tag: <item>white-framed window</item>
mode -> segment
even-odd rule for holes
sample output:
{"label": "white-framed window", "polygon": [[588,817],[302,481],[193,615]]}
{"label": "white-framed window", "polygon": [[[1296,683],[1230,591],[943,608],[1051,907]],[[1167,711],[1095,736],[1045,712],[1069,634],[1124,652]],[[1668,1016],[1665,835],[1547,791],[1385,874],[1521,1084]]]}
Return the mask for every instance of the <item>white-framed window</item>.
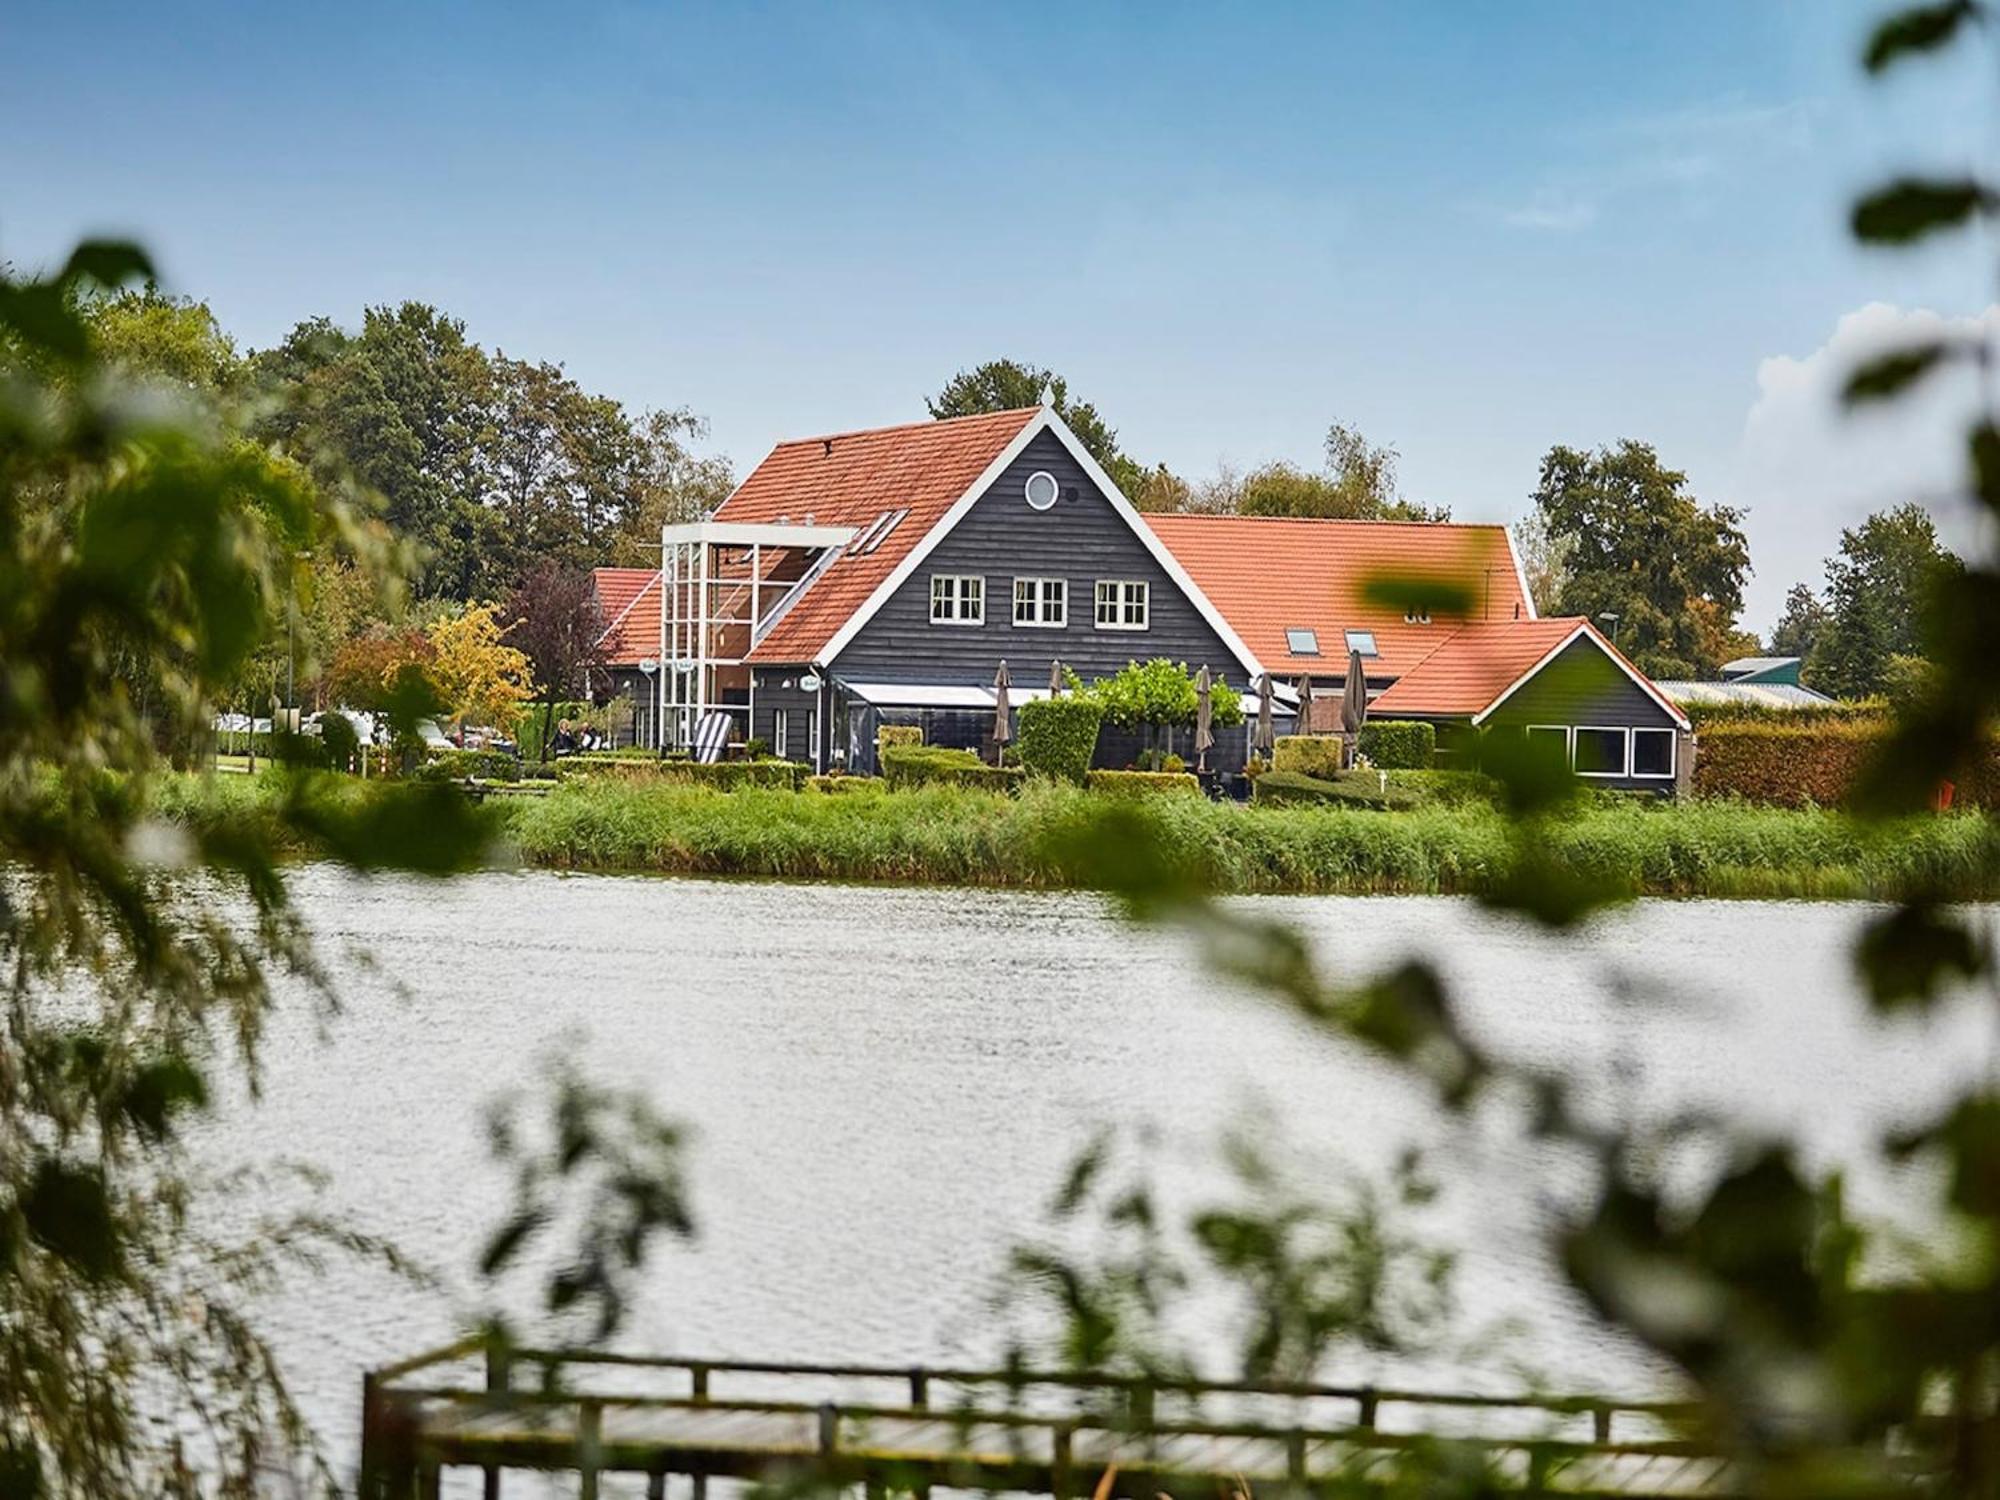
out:
{"label": "white-framed window", "polygon": [[1016,578],[1014,582],[1013,605],[1013,622],[1016,626],[1058,628],[1066,625],[1067,579],[1042,577],[1038,578]]}
{"label": "white-framed window", "polygon": [[1622,727],[1577,726],[1573,731],[1572,746],[1572,762],[1577,775],[1587,777],[1625,777],[1629,770],[1629,731]]}
{"label": "white-framed window", "polygon": [[1055,505],[1060,496],[1060,485],[1050,472],[1038,470],[1030,474],[1024,484],[1024,497],[1029,506],[1038,511],[1047,511]]}
{"label": "white-framed window", "polygon": [[1304,627],[1286,627],[1287,650],[1294,655],[1319,655],[1319,647],[1316,630]]}
{"label": "white-framed window", "polygon": [[1631,731],[1631,774],[1636,778],[1670,779],[1675,775],[1676,733],[1673,729],[1636,728]]}
{"label": "white-framed window", "polygon": [[1374,633],[1368,630],[1350,629],[1345,631],[1345,642],[1347,650],[1351,653],[1358,653],[1366,658],[1379,655]]}
{"label": "white-framed window", "polygon": [[1095,624],[1097,628],[1111,630],[1146,630],[1149,624],[1149,585],[1146,581],[1098,580],[1095,586]]}
{"label": "white-framed window", "polygon": [[788,758],[788,734],[790,714],[788,710],[777,709],[773,711],[771,741],[771,750],[774,757],[781,759]]}
{"label": "white-framed window", "polygon": [[1431,623],[1431,616],[1427,607],[1406,609],[1403,619],[1406,624],[1418,624],[1427,625]]}
{"label": "white-framed window", "polygon": [[1565,726],[1541,725],[1526,726],[1525,732],[1531,744],[1553,746],[1552,752],[1565,767],[1570,761],[1570,730]]}
{"label": "white-framed window", "polygon": [[932,623],[976,626],[984,624],[984,577],[976,575],[931,575],[930,619]]}

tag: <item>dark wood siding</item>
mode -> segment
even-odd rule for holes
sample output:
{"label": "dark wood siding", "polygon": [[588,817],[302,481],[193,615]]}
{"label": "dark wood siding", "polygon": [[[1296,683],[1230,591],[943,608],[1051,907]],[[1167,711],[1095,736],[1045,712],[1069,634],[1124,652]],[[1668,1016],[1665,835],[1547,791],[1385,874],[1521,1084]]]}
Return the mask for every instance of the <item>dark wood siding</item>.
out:
{"label": "dark wood siding", "polygon": [[[1489,726],[1519,729],[1532,725],[1617,728],[1678,728],[1666,710],[1640,688],[1594,643],[1586,638],[1575,641],[1512,695],[1487,721]],[[1674,789],[1671,779],[1593,777],[1588,779],[1595,785],[1662,792]],[[1676,767],[1687,747],[1676,744]]]}
{"label": "dark wood siding", "polygon": [[755,688],[752,703],[752,736],[774,743],[775,712],[781,710],[789,712],[787,758],[807,764],[822,764],[809,737],[811,730],[810,714],[822,707],[820,694],[806,692],[797,686],[801,677],[812,669],[802,666],[759,667],[755,672]]}
{"label": "dark wood siding", "polygon": [[[1004,657],[1017,684],[1045,684],[1051,659],[1057,657],[1088,679],[1116,672],[1131,660],[1163,657],[1228,673],[1232,686],[1248,686],[1233,655],[1053,434],[1038,435],[831,664],[835,674],[851,681],[989,683]],[[985,579],[985,622],[979,627],[932,624],[928,616],[932,574],[979,575]],[[1067,624],[1061,629],[1017,627],[1011,621],[1015,577],[1064,577],[1068,582]],[[1094,623],[1095,584],[1100,580],[1142,580],[1149,585],[1149,627],[1142,631],[1099,630]],[[1039,469],[1054,475],[1062,497],[1051,510],[1037,513],[1022,498],[1026,478]]]}

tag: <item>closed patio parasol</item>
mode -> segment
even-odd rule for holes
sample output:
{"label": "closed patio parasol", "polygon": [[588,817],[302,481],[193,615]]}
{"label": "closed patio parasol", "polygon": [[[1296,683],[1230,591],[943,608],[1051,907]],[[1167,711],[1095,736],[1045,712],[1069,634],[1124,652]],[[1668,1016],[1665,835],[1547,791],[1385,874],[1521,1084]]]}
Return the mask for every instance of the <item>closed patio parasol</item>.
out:
{"label": "closed patio parasol", "polygon": [[1196,750],[1198,771],[1206,773],[1206,753],[1215,746],[1212,725],[1213,710],[1211,673],[1205,664],[1196,677],[1197,704],[1194,746]]}
{"label": "closed patio parasol", "polygon": [[1358,746],[1358,735],[1367,718],[1367,694],[1363,659],[1359,651],[1352,651],[1349,658],[1341,708],[1342,731],[1347,743],[1347,760],[1351,766]]}
{"label": "closed patio parasol", "polygon": [[1268,758],[1275,749],[1275,728],[1273,718],[1273,680],[1269,672],[1261,674],[1258,684],[1258,709],[1253,749]]}
{"label": "closed patio parasol", "polygon": [[1010,688],[1010,676],[1006,661],[1002,659],[998,667],[993,687],[995,699],[995,717],[992,737],[996,746],[996,762],[1004,764],[1004,749],[1012,738],[1009,692]]}

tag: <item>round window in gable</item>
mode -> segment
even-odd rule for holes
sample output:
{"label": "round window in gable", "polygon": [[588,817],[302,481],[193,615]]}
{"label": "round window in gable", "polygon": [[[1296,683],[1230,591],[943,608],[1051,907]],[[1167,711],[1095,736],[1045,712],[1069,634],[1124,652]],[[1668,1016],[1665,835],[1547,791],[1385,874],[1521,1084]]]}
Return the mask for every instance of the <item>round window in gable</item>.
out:
{"label": "round window in gable", "polygon": [[1046,471],[1036,471],[1027,478],[1024,489],[1025,498],[1030,507],[1038,511],[1045,511],[1053,507],[1059,496],[1059,486],[1053,475]]}

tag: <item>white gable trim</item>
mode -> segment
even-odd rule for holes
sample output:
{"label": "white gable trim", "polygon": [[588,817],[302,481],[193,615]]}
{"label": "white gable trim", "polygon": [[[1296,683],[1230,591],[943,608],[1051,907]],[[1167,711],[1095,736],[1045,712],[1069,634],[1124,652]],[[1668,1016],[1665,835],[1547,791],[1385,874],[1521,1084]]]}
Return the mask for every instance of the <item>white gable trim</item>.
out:
{"label": "white gable trim", "polygon": [[931,529],[822,646],[813,661],[816,666],[827,667],[863,627],[917,570],[928,556],[1041,430],[1046,427],[1052,412],[1046,409],[1031,417]]}
{"label": "white gable trim", "polygon": [[1109,502],[1114,512],[1129,526],[1163,570],[1237,658],[1239,664],[1252,679],[1263,674],[1263,666],[1198,586],[1156,532],[1149,526],[1056,412],[1048,410],[1049,426]]}
{"label": "white gable trim", "polygon": [[815,664],[825,668],[923,564],[926,559],[1034,439],[1046,430],[1062,443],[1118,515],[1230,651],[1251,680],[1263,672],[1262,666],[1176,559],[1052,408],[1045,408],[1032,417],[904,559],[828,640],[817,654]]}
{"label": "white gable trim", "polygon": [[1511,525],[1502,528],[1527,612],[1526,617],[1531,620],[1539,618],[1536,605],[1527,580]]}
{"label": "white gable trim", "polygon": [[1472,716],[1471,723],[1479,727],[1518,690],[1531,680],[1580,637],[1586,637],[1650,699],[1667,713],[1676,725],[1683,730],[1691,729],[1691,722],[1680,708],[1669,700],[1647,679],[1627,663],[1587,621],[1583,621],[1480,712]]}

